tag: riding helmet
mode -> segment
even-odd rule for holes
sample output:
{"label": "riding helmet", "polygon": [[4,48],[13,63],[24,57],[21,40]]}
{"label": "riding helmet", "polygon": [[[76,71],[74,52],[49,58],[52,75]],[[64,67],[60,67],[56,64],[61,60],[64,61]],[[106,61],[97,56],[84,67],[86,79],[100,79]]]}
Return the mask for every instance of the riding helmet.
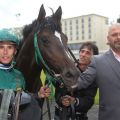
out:
{"label": "riding helmet", "polygon": [[1,42],[4,41],[2,42],[7,41],[5,42],[9,41],[15,43],[17,45],[19,45],[19,40],[16,34],[10,29],[1,29],[0,32],[0,40]]}

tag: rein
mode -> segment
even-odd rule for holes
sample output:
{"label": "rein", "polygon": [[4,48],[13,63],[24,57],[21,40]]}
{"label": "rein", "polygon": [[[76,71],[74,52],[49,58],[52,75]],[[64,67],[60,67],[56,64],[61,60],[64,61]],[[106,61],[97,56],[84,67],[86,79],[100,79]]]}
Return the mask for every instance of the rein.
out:
{"label": "rein", "polygon": [[[38,45],[37,34],[36,32],[34,35],[34,40],[35,54],[36,61],[39,66],[40,62],[42,62],[42,64],[43,64],[45,68],[46,80],[48,80],[48,84],[47,82],[48,85],[52,84],[52,81],[54,83],[56,81],[60,82],[57,77],[56,77],[54,73],[48,66],[45,62],[43,58],[40,50]],[[49,101],[47,97],[46,99],[47,106],[48,112],[48,114],[49,120],[51,120],[51,116],[50,111]]]}
{"label": "rein", "polygon": [[[53,73],[47,65],[44,60],[39,49],[38,44],[37,38],[37,34],[35,32],[34,38],[34,42],[35,52],[35,56],[37,64],[39,65],[40,61],[41,61],[44,66],[46,71],[45,70],[47,81],[48,79],[48,84],[50,85],[51,84],[53,79],[54,79],[53,74]],[[48,110],[48,114],[49,120],[51,120],[51,116],[50,111],[49,101],[47,97],[46,99],[47,107]],[[48,73],[49,73],[49,74],[48,75]]]}
{"label": "rein", "polygon": [[63,81],[58,79],[53,70],[51,70],[47,64],[45,62],[43,58],[40,50],[38,45],[37,34],[36,32],[34,35],[34,43],[35,51],[35,55],[36,61],[38,65],[39,65],[41,61],[45,68],[46,77],[48,81],[48,85],[49,85],[53,82],[54,83],[56,81],[60,83],[61,83],[61,81],[64,83]]}
{"label": "rein", "polygon": [[79,62],[78,61],[69,47],[67,47],[68,49],[68,51],[72,57],[75,63],[77,64],[77,67],[80,71],[81,73],[82,71],[78,66],[79,66]]}
{"label": "rein", "polygon": [[55,78],[56,79],[57,79],[54,74],[54,73],[48,66],[45,62],[43,58],[40,50],[38,46],[37,34],[35,32],[34,38],[34,42],[35,52],[35,56],[37,64],[40,64],[41,61],[45,68],[46,77],[48,81],[48,84],[51,84]]}
{"label": "rein", "polygon": [[[46,78],[48,81],[48,85],[49,85],[56,80],[59,82],[60,82],[57,77],[56,77],[54,73],[48,66],[45,62],[43,58],[40,50],[38,45],[37,34],[36,32],[34,35],[34,42],[35,52],[35,56],[37,64],[40,64],[41,61],[42,63],[43,64],[45,68]],[[79,64],[79,63],[72,52],[69,48],[69,46],[67,50],[73,59],[75,63],[77,63],[78,66]],[[48,112],[49,120],[51,120],[50,110],[49,101],[48,99],[46,100],[47,104]],[[73,117],[72,120],[74,120],[75,116],[75,110],[73,105],[71,105]],[[80,68],[79,70],[81,71]],[[61,81],[64,83],[62,80]]]}

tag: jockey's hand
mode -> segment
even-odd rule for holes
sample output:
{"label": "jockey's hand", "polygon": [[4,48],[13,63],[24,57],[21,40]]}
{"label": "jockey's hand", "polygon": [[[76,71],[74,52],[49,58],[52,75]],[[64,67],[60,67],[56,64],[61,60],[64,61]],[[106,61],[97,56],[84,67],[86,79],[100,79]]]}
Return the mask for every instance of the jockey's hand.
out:
{"label": "jockey's hand", "polygon": [[64,96],[62,98],[62,104],[67,107],[71,105],[73,102],[74,104],[76,99],[75,98],[68,95]]}
{"label": "jockey's hand", "polygon": [[51,91],[48,85],[44,85],[46,86],[42,86],[38,92],[38,96],[41,98],[45,98],[50,96]]}

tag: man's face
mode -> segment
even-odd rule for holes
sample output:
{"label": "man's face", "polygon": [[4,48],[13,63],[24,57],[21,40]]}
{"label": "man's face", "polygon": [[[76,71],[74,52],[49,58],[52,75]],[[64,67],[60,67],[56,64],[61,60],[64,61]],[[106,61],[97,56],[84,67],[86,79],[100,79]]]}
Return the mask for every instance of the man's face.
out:
{"label": "man's face", "polygon": [[15,45],[14,45],[10,42],[0,42],[0,63],[4,64],[8,64],[12,62],[13,58],[16,53],[16,49]]}
{"label": "man's face", "polygon": [[79,54],[80,58],[80,64],[87,65],[89,65],[91,61],[91,58],[93,54],[93,51],[89,49],[86,47],[85,47],[82,49],[81,50]]}
{"label": "man's face", "polygon": [[116,26],[112,28],[111,28],[108,34],[107,40],[108,38],[108,43],[112,49],[116,51],[116,50],[119,51],[120,51],[120,26]]}

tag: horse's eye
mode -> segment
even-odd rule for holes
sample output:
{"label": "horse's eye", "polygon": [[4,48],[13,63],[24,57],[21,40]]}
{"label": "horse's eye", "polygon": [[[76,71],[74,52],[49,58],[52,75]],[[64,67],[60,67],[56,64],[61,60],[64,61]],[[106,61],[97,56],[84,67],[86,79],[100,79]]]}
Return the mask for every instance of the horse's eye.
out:
{"label": "horse's eye", "polygon": [[41,39],[43,43],[48,43],[49,42],[48,37],[42,37]]}
{"label": "horse's eye", "polygon": [[66,75],[66,77],[70,77],[69,78],[74,76],[69,72],[67,72]]}

